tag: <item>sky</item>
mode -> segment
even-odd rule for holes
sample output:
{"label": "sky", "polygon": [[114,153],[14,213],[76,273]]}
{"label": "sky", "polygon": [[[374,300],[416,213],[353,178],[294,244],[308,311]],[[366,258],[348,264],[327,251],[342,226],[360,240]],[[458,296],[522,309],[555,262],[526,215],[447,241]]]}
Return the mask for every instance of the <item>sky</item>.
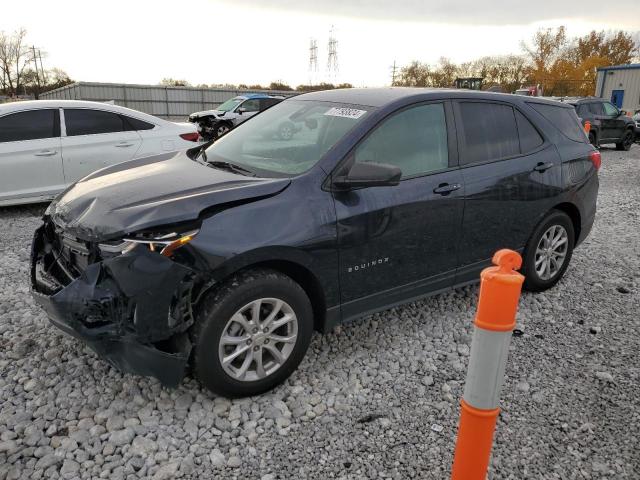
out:
{"label": "sky", "polygon": [[[264,84],[279,80],[294,86],[314,81],[349,82],[356,86],[382,86],[391,83],[391,65],[403,66],[414,60],[434,64],[443,56],[457,62],[471,61],[482,56],[521,53],[521,41],[529,39],[540,28],[566,25],[570,36],[583,35],[591,30],[623,29],[634,32],[640,31],[640,0],[626,2],[624,8],[612,8],[610,3],[602,0],[538,0],[530,2],[507,0],[140,0],[97,2],[74,0],[31,0],[27,9],[16,1],[5,5],[0,16],[0,30],[8,32],[24,27],[28,32],[28,42],[44,51],[44,68],[58,67],[66,71],[74,80],[103,82],[155,84],[165,77],[185,79],[194,85],[203,83]],[[332,27],[337,42],[338,73],[327,72],[328,40]],[[309,73],[309,49],[311,38],[318,44],[318,71]]]}

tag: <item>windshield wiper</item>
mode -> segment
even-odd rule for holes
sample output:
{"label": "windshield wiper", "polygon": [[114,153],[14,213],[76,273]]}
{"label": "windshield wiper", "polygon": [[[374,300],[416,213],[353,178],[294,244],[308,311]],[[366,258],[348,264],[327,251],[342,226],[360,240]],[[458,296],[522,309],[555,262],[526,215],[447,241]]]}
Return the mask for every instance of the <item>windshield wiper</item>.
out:
{"label": "windshield wiper", "polygon": [[251,176],[255,177],[257,175],[254,172],[238,165],[223,161],[207,161],[207,164],[213,167],[221,169],[230,171],[234,173],[238,173],[244,175]]}

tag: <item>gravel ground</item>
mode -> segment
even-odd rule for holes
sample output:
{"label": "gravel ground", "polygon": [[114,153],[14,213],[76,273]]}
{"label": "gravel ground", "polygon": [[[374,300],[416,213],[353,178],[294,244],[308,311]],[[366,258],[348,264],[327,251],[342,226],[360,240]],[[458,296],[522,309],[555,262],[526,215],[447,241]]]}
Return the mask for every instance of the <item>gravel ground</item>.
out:
{"label": "gravel ground", "polygon": [[[41,207],[0,208],[0,479],[45,478],[246,478],[251,479],[330,478],[393,478],[448,479],[470,343],[471,325],[477,299],[477,287],[470,287],[367,317],[325,336],[316,335],[301,367],[282,387],[260,397],[235,401],[214,397],[189,379],[176,390],[163,389],[156,380],[121,374],[96,357],[88,348],[53,329],[30,297],[27,278],[29,243],[42,211]],[[571,267],[559,286],[543,294],[523,294],[518,317],[521,334],[513,339],[490,474],[491,479],[640,479],[640,387],[640,272],[640,146],[627,153],[604,149],[598,217],[590,238],[575,252]]]}

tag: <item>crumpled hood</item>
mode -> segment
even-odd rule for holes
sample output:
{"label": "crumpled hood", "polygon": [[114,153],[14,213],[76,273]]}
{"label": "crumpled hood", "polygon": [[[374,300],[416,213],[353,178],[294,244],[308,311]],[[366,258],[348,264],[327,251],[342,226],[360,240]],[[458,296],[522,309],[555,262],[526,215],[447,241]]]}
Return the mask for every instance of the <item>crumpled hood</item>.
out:
{"label": "crumpled hood", "polygon": [[193,113],[188,116],[191,121],[199,119],[199,118],[213,116],[217,118],[222,117],[227,113],[222,111],[216,110],[210,110],[206,111],[202,111]]}
{"label": "crumpled hood", "polygon": [[127,162],[102,169],[81,180],[69,188],[50,205],[46,213],[57,224],[76,237],[89,241],[101,241],[113,239],[148,228],[180,222],[196,220],[203,210],[234,202],[241,202],[277,194],[286,188],[291,181],[286,178],[259,178],[249,177],[206,166],[192,160],[184,153],[171,153]]}

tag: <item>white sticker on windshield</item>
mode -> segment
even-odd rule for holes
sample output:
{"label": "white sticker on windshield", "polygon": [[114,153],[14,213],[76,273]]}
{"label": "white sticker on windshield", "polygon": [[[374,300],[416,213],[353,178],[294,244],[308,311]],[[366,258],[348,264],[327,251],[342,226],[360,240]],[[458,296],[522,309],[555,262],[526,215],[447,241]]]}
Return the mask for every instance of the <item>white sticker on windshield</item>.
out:
{"label": "white sticker on windshield", "polygon": [[341,117],[354,119],[358,119],[366,113],[366,111],[357,109],[340,107],[334,107],[324,113],[324,115],[331,116]]}

